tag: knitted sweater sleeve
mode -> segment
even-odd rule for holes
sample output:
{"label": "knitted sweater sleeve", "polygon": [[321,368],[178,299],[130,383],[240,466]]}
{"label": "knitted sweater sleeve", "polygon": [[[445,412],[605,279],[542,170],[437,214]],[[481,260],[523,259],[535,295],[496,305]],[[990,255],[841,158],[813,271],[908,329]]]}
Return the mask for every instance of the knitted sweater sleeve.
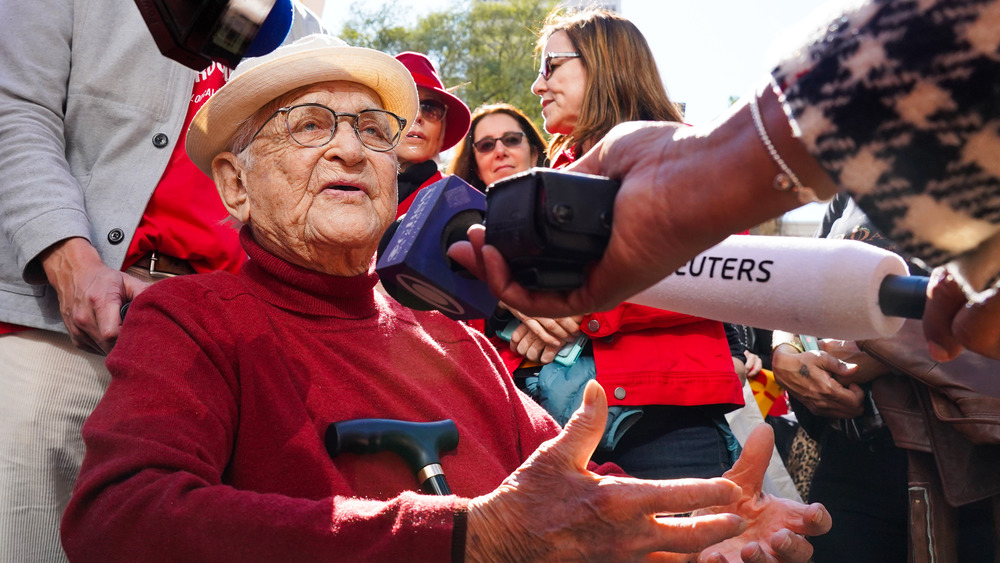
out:
{"label": "knitted sweater sleeve", "polygon": [[953,260],[972,291],[980,291],[995,282],[1000,265],[1000,91],[1000,0],[870,0],[857,3],[828,20],[798,49],[786,56],[771,73],[783,96],[797,134],[834,180],[851,194],[876,225],[906,253],[934,267]]}
{"label": "knitted sweater sleeve", "polygon": [[[236,319],[252,326],[255,322],[252,311],[213,306],[219,300],[193,294],[197,288],[168,292],[164,281],[138,297],[130,309],[120,339],[108,362],[113,378],[106,395],[84,427],[87,456],[61,529],[64,548],[73,561],[448,561],[452,555],[452,533],[456,514],[464,511],[469,499],[404,492],[392,498],[377,500],[344,494],[335,479],[306,466],[293,468],[287,480],[309,491],[328,490],[327,496],[233,486],[230,463],[235,443],[252,430],[241,425],[241,409],[252,408],[238,399],[251,386],[268,382],[241,380],[233,374],[241,356],[230,335],[241,331]],[[244,470],[243,481],[274,470],[284,460],[277,460]],[[285,439],[308,449],[315,439],[304,438],[313,428],[302,428],[302,434]]]}

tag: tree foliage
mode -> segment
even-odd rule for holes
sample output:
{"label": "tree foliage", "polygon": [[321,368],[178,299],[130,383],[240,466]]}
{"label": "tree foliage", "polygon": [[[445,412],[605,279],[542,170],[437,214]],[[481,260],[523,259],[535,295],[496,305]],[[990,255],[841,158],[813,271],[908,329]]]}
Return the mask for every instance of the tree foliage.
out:
{"label": "tree foliage", "polygon": [[506,102],[520,108],[541,126],[541,118],[538,98],[529,91],[537,73],[537,63],[534,57],[536,35],[545,17],[555,4],[555,0],[456,0],[448,9],[429,13],[414,20],[406,11],[387,4],[379,8],[366,8],[356,3],[339,35],[350,44],[377,49],[392,54],[404,51],[415,51],[427,54],[436,65],[446,86],[455,88],[453,92],[473,108],[485,103]]}

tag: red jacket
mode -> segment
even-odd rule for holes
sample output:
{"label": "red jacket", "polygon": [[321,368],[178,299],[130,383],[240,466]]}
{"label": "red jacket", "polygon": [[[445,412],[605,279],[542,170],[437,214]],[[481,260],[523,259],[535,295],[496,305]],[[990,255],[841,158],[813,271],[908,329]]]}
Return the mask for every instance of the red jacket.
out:
{"label": "red jacket", "polygon": [[722,322],[626,303],[609,311],[585,315],[580,328],[591,338],[598,381],[606,391],[610,405],[677,405],[690,406],[716,404],[743,406],[742,389],[736,375]]}
{"label": "red jacket", "polygon": [[[735,372],[722,322],[626,303],[609,311],[585,315],[580,327],[592,340],[598,382],[605,389],[610,405],[678,405],[689,406],[719,404],[742,406],[744,402],[740,382]],[[567,150],[556,158],[553,168],[564,168],[575,159]]]}

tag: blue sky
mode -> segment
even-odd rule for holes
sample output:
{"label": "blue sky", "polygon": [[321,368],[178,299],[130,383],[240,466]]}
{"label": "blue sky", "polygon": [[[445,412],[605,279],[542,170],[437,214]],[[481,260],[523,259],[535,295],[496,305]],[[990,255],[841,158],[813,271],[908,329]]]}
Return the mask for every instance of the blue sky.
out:
{"label": "blue sky", "polygon": [[[782,49],[781,45],[795,36],[802,24],[826,4],[827,0],[760,0],[756,2],[744,0],[621,0],[621,13],[639,26],[649,43],[670,96],[674,101],[686,103],[686,120],[695,125],[709,122],[727,110],[730,96],[741,97],[747,94],[763,79]],[[391,0],[397,8],[414,17],[428,11],[444,9],[460,0]],[[356,0],[326,0],[323,16],[326,23],[335,30],[340,28],[342,16]],[[822,206],[808,206],[792,214],[792,218],[815,218]],[[390,0],[364,0],[369,5]]]}

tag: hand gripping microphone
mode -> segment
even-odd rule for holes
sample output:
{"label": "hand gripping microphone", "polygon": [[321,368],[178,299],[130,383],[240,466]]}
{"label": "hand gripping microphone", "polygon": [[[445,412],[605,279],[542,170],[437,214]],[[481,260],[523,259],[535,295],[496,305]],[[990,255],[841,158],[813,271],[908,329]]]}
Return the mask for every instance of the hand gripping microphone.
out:
{"label": "hand gripping microphone", "polygon": [[[895,254],[858,241],[752,236],[733,236],[690,261],[686,267],[627,301],[657,308],[744,325],[855,340],[893,335],[903,325],[903,318],[922,318],[928,278],[909,275],[905,262]],[[520,176],[532,176],[533,171],[497,182],[487,191],[486,242],[496,247],[507,260],[515,280],[533,289],[571,289],[583,283],[585,265],[601,257],[610,235],[610,213],[620,184],[607,178],[551,172],[543,179],[525,184]]]}
{"label": "hand gripping microphone", "polygon": [[293,17],[292,0],[134,0],[150,32],[163,55],[194,70],[203,70],[215,61],[234,69],[243,57],[259,56],[271,52],[283,42],[290,29]]}
{"label": "hand gripping microphone", "polygon": [[[456,273],[445,253],[485,211],[486,240],[506,257],[516,280],[527,286],[542,289],[567,289],[583,283],[585,265],[601,257],[610,233],[610,217],[605,210],[612,208],[618,184],[605,178],[547,170],[534,170],[496,182],[484,196],[459,178],[449,177],[421,191],[396,231],[387,233],[376,269],[387,291],[403,304],[421,310],[437,309],[454,319],[488,318],[498,304],[483,282]],[[657,308],[726,322],[848,340],[858,340],[893,335],[901,326],[904,318],[922,318],[927,278],[909,275],[904,261],[896,254],[859,241],[735,235],[701,254],[667,278],[627,301]]]}
{"label": "hand gripping microphone", "polygon": [[449,176],[419,191],[407,213],[382,237],[376,269],[385,290],[403,305],[416,310],[438,310],[454,320],[464,320],[490,317],[499,303],[485,285],[447,257],[446,250],[453,243],[467,238],[468,226],[482,222],[486,207],[485,196],[458,177]]}
{"label": "hand gripping microphone", "polygon": [[419,191],[406,215],[382,237],[376,269],[387,292],[407,307],[422,310],[436,309],[453,319],[460,320],[491,317],[498,303],[485,284],[447,257],[446,250],[452,243],[466,239],[468,226],[487,220],[487,242],[502,248],[512,258],[512,268],[518,280],[551,289],[561,289],[581,284],[584,265],[600,257],[610,234],[610,214],[617,185],[603,177],[541,169],[533,169],[492,184],[486,196],[456,176],[447,177]]}

